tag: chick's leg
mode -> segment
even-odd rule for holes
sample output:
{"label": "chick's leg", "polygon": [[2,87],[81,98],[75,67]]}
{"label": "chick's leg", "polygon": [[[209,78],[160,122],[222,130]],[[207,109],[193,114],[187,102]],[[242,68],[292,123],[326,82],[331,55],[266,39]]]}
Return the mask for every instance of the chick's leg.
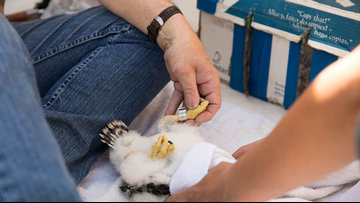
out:
{"label": "chick's leg", "polygon": [[[208,101],[203,98],[201,98],[200,104],[196,109],[192,110],[188,110],[187,113],[187,119],[193,120],[197,118],[200,114],[204,112],[209,104],[209,101]],[[168,121],[173,121],[177,122],[180,121],[179,115],[169,115],[171,116],[166,116],[162,118],[159,122],[159,123],[170,122]]]}
{"label": "chick's leg", "polygon": [[[196,109],[192,110],[188,110],[186,113],[186,116],[188,120],[195,120],[199,115],[205,111],[209,104],[209,101],[208,101],[203,98],[202,97],[199,105]],[[164,132],[168,131],[168,126],[172,126],[171,125],[180,121],[180,119],[179,115],[169,115],[164,117],[159,121],[158,125],[158,129],[162,132]]]}
{"label": "chick's leg", "polygon": [[152,159],[156,159],[157,157],[157,155],[160,150],[163,140],[163,136],[160,136],[158,139],[157,143],[155,143],[152,147],[152,152],[149,157]]}
{"label": "chick's leg", "polygon": [[170,154],[175,150],[175,145],[168,141],[168,139],[166,135],[165,135],[158,137],[158,142],[154,144],[152,148],[152,152],[149,156],[150,159],[163,159]]}

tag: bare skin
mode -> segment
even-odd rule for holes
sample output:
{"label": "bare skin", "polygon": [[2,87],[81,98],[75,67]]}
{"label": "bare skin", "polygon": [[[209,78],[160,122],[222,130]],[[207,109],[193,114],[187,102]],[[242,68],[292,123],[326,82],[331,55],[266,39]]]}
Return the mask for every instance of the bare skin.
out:
{"label": "bare skin", "polygon": [[[179,107],[183,102],[190,109],[194,109],[198,106],[201,96],[210,102],[208,108],[192,122],[197,125],[210,121],[219,110],[221,106],[220,77],[216,69],[215,69],[198,37],[182,14],[176,14],[166,22],[160,31],[157,41],[158,45],[165,51],[164,57],[168,71],[175,86],[175,90],[165,115],[174,115]],[[153,19],[166,8],[174,4],[169,0],[99,0],[103,5],[113,12],[126,20],[143,32],[147,34],[147,28]]]}
{"label": "bare skin", "polygon": [[198,184],[178,193],[169,198],[168,202],[181,201],[212,201],[226,202],[239,201],[264,202],[279,197],[288,192],[299,187],[316,181],[344,167],[357,159],[355,135],[360,107],[360,97],[358,93],[360,89],[360,67],[359,63],[360,47],[346,57],[333,64],[323,71],[295,104],[291,108],[281,121],[268,137],[261,141],[245,147],[234,153],[234,157],[238,158],[238,162],[234,164],[223,163],[208,172],[210,173]]}

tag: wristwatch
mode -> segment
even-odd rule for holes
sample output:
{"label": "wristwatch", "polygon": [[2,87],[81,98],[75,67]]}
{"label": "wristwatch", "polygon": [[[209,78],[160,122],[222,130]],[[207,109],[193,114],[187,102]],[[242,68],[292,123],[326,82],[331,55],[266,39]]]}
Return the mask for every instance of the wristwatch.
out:
{"label": "wristwatch", "polygon": [[147,29],[148,31],[148,35],[150,39],[152,42],[156,42],[156,40],[160,30],[167,20],[168,20],[174,15],[179,13],[182,14],[181,10],[176,6],[172,6],[167,8],[156,17],[148,27]]}

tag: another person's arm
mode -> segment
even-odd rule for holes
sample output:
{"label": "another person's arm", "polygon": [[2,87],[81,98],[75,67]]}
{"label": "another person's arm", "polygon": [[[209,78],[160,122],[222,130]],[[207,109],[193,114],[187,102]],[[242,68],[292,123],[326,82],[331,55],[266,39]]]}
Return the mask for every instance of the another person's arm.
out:
{"label": "another person's arm", "polygon": [[[208,57],[198,37],[186,20],[184,16],[180,14],[176,14],[166,22],[161,30],[157,39],[157,43],[165,52],[165,60],[167,68],[172,80],[174,81],[175,89],[172,99],[166,113],[168,115],[175,114],[180,104],[184,101],[189,108],[193,109],[199,105],[200,100],[200,96],[205,97],[206,100],[210,101],[210,104],[206,111],[196,119],[196,124],[201,124],[212,119],[220,108],[221,104],[220,81],[219,74]],[[126,20],[135,26],[144,33],[148,35],[147,27],[151,24],[152,20],[168,7],[173,5],[170,0],[99,0],[103,5],[113,12]]]}
{"label": "another person's arm", "polygon": [[360,47],[353,52],[353,53],[333,64],[322,72],[289,111],[269,136],[254,146],[237,161],[234,165],[223,163],[210,171],[208,175],[197,185],[172,196],[168,201],[266,201],[281,196],[286,193],[301,186],[311,183],[325,177],[325,176],[342,168],[349,164],[357,158],[355,137],[360,106]]}

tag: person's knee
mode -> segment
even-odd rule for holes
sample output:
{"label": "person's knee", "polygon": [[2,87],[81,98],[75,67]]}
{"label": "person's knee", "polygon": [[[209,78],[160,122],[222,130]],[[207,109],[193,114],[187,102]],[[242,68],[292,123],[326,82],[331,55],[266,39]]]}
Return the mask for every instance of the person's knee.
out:
{"label": "person's knee", "polygon": [[11,69],[18,71],[18,68],[29,68],[30,60],[29,56],[28,51],[20,37],[11,25],[6,19],[6,18],[0,15],[0,68],[0,72]]}

